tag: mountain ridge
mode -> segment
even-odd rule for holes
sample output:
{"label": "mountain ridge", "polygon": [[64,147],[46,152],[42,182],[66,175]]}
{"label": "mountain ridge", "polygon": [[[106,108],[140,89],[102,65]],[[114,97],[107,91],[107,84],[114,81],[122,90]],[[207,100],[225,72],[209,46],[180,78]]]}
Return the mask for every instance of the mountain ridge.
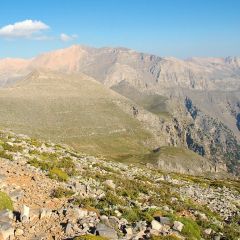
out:
{"label": "mountain ridge", "polygon": [[[116,105],[131,117],[133,113],[131,106],[138,109],[135,118],[139,122],[154,135],[158,145],[162,146],[163,142],[171,146],[188,148],[209,159],[214,163],[219,163],[225,170],[224,163],[231,171],[238,172],[239,157],[236,152],[231,157],[228,152],[239,148],[240,135],[239,131],[240,97],[240,70],[238,57],[216,58],[194,58],[186,60],[180,60],[172,57],[164,58],[150,54],[140,53],[130,49],[122,48],[94,48],[76,45],[69,48],[45,53],[32,59],[23,67],[0,74],[0,80],[6,89],[32,72],[38,70],[48,72],[56,72],[60,75],[65,76],[65,83],[63,79],[60,85],[67,84],[69,76],[63,74],[85,74],[86,78],[91,78],[103,85],[106,89],[113,90],[132,102],[126,105],[114,99]],[[219,156],[213,153],[219,151]],[[51,90],[54,94],[54,86]]]}

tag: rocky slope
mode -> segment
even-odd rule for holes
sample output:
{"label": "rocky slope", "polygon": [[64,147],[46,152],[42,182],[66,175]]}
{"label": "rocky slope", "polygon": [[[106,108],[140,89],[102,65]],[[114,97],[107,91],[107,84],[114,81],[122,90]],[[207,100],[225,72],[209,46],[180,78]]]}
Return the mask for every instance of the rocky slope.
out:
{"label": "rocky slope", "polygon": [[150,164],[140,166],[124,164],[77,153],[69,147],[29,138],[28,136],[1,130],[0,135],[0,176],[1,180],[0,191],[0,239],[17,239],[21,240],[28,239],[72,239],[79,240],[94,239],[99,240],[136,239],[224,239],[235,240],[239,239],[239,214],[240,209],[239,180],[224,179],[224,181],[211,178],[192,177],[188,175],[171,174],[157,170]]}

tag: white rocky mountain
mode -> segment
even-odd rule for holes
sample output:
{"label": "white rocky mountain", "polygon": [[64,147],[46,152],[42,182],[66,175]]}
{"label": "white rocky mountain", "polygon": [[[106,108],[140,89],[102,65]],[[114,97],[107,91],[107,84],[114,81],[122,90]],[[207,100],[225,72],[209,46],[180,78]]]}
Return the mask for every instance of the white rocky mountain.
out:
{"label": "white rocky mountain", "polygon": [[56,71],[64,73],[84,73],[136,103],[137,107],[142,107],[147,111],[158,116],[161,121],[153,121],[148,117],[144,118],[145,125],[151,125],[152,129],[156,128],[156,136],[162,129],[168,137],[167,143],[174,146],[184,146],[216,162],[225,162],[231,171],[239,172],[240,108],[240,57],[214,58],[194,58],[183,60],[170,57],[163,57],[137,52],[133,50],[124,48],[94,48],[76,45],[69,48],[46,53],[29,60],[4,59],[0,60],[0,85],[6,87],[24,77],[28,74],[37,69]]}

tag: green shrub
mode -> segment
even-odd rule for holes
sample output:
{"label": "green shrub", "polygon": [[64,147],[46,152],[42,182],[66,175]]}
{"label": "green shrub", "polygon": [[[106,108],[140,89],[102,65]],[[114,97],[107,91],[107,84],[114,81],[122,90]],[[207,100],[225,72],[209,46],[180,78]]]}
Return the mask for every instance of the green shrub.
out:
{"label": "green shrub", "polygon": [[29,141],[31,145],[38,147],[39,147],[43,144],[41,142],[36,139],[32,139]]}
{"label": "green shrub", "polygon": [[54,190],[52,194],[52,197],[59,198],[66,197],[70,197],[75,194],[74,193],[72,190],[71,190],[60,187],[58,187],[55,189]]}
{"label": "green shrub", "polygon": [[3,146],[4,150],[7,150],[11,152],[20,152],[24,149],[20,146],[16,146],[16,145],[11,146],[11,145],[7,143],[3,143],[2,148]]}
{"label": "green shrub", "polygon": [[178,220],[184,224],[183,231],[182,229],[182,234],[186,236],[188,238],[186,239],[193,240],[197,240],[201,239],[201,233],[200,228],[197,223],[193,220],[188,218],[179,218]]}
{"label": "green shrub", "polygon": [[181,239],[176,236],[172,235],[167,235],[169,236],[153,236],[149,239],[152,240],[178,240]]}
{"label": "green shrub", "polygon": [[29,164],[37,168],[41,168],[41,170],[45,171],[49,170],[53,167],[52,164],[52,163],[44,161],[40,161],[36,158],[33,159],[28,161],[28,165]]}
{"label": "green shrub", "polygon": [[13,160],[13,156],[9,154],[8,154],[3,150],[4,151],[0,151],[0,158],[3,158],[8,159],[12,161]]}
{"label": "green shrub", "polygon": [[82,198],[78,197],[80,198],[75,198],[74,200],[74,204],[77,205],[81,206],[82,207],[93,207],[93,208],[95,207],[97,203],[95,199],[93,198],[84,198],[80,197]]}
{"label": "green shrub", "polygon": [[67,173],[62,170],[58,168],[54,168],[50,170],[49,173],[49,177],[53,179],[55,179],[61,181],[67,181],[69,177]]}
{"label": "green shrub", "polygon": [[11,198],[5,193],[0,191],[0,210],[7,209],[11,210],[12,212],[13,210],[13,204]]}
{"label": "green shrub", "polygon": [[109,240],[109,239],[105,237],[92,235],[88,234],[89,235],[84,235],[77,237],[74,238],[74,240]]}
{"label": "green shrub", "polygon": [[169,235],[167,236],[153,236],[152,235],[151,240],[178,240],[181,239],[176,236],[174,235]]}
{"label": "green shrub", "polygon": [[135,222],[141,219],[141,213],[139,208],[131,208],[123,210],[123,217],[129,221],[130,222]]}
{"label": "green shrub", "polygon": [[76,174],[76,170],[75,170],[76,168],[74,163],[72,159],[68,157],[66,157],[62,159],[56,164],[58,168],[60,168],[65,169],[66,173],[70,176],[72,176]]}

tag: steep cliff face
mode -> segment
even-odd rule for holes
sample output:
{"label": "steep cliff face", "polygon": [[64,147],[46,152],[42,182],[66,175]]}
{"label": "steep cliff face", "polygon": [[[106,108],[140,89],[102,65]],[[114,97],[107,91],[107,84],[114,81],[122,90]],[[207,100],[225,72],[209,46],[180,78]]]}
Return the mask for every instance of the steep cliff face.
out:
{"label": "steep cliff face", "polygon": [[190,98],[185,98],[182,111],[174,111],[174,117],[171,124],[166,125],[165,129],[169,134],[172,144],[176,145],[183,144],[188,148],[202,156],[210,159],[215,166],[224,170],[228,169],[230,171],[236,174],[239,173],[240,165],[240,146],[234,133],[225,125],[220,121],[205,114],[199,109],[195,106]]}

